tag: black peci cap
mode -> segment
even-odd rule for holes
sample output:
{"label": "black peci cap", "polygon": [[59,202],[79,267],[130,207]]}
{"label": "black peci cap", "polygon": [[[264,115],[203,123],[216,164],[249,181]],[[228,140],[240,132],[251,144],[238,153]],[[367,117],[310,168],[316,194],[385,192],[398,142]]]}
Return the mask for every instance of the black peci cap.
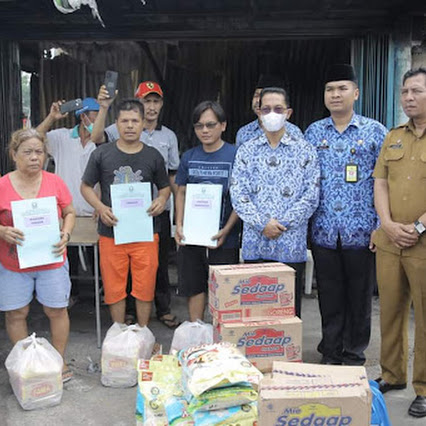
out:
{"label": "black peci cap", "polygon": [[278,75],[266,74],[265,74],[260,75],[260,76],[256,86],[256,88],[260,88],[263,89],[269,87],[273,87],[284,88],[285,86],[284,80],[279,76]]}
{"label": "black peci cap", "polygon": [[348,80],[357,83],[357,79],[356,74],[354,69],[351,65],[347,64],[334,64],[328,68],[324,82],[325,84],[329,82],[334,81]]}

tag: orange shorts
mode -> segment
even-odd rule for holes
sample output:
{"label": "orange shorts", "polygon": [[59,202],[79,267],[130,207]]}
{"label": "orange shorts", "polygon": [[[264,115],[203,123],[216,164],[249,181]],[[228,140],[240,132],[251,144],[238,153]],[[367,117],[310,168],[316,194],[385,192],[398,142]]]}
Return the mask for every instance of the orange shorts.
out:
{"label": "orange shorts", "polygon": [[115,245],[114,238],[100,236],[99,240],[100,258],[100,265],[104,290],[105,304],[113,304],[125,299],[127,295],[126,290],[129,267],[130,265],[132,276],[132,289],[131,293],[136,299],[148,302],[154,300],[155,287],[158,264],[158,256],[159,238],[158,234],[154,234],[154,242],[139,242],[119,245]]}

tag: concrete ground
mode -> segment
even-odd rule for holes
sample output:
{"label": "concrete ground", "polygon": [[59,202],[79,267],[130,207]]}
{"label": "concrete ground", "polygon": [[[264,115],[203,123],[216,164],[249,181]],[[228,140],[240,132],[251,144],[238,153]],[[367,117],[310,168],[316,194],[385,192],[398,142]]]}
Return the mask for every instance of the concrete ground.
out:
{"label": "concrete ground", "polygon": [[[71,331],[67,353],[67,360],[74,372],[74,378],[65,385],[61,404],[55,407],[40,410],[28,411],[22,410],[17,401],[8,382],[8,376],[4,366],[5,360],[12,347],[5,332],[4,314],[0,313],[0,426],[58,426],[79,425],[126,426],[135,424],[135,408],[136,388],[120,389],[107,388],[101,385],[99,371],[93,372],[100,363],[101,352],[96,345],[95,320],[93,286],[92,282],[81,282],[81,299],[70,311]],[[314,294],[303,298],[303,358],[305,362],[318,363],[321,359],[315,348],[320,340],[320,320],[317,298]],[[426,418],[415,419],[407,415],[408,407],[415,396],[412,387],[408,386],[406,390],[389,392],[385,396],[392,424],[396,426],[417,426],[426,425]],[[378,299],[374,298],[373,323],[371,343],[367,351],[367,371],[370,379],[376,378],[380,374],[379,360],[380,344]],[[37,302],[33,302],[29,319],[29,332],[35,331],[38,336],[48,337],[48,322]],[[153,317],[149,327],[163,347],[164,354],[168,352],[174,331],[167,328]],[[173,296],[173,311],[182,321],[187,318],[186,306],[183,299]],[[101,306],[102,324],[102,337],[111,323],[107,307]],[[410,338],[410,354],[413,347],[413,319],[411,319]],[[176,271],[171,267],[172,284],[176,282]]]}

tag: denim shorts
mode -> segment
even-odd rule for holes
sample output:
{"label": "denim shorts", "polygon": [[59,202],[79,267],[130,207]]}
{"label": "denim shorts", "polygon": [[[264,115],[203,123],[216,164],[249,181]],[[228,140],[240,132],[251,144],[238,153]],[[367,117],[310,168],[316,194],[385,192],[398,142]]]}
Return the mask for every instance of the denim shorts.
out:
{"label": "denim shorts", "polygon": [[17,272],[6,269],[0,264],[0,311],[9,311],[19,309],[29,305],[35,295],[39,303],[47,307],[54,308],[60,308],[67,307],[70,293],[71,285],[68,261],[63,265],[56,269],[28,272]]}

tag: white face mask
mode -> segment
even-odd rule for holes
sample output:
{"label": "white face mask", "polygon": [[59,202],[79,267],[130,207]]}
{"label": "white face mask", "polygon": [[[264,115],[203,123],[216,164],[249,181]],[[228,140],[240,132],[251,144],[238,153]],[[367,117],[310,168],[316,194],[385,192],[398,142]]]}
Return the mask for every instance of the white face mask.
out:
{"label": "white face mask", "polygon": [[265,115],[261,115],[261,117],[262,123],[265,129],[270,132],[275,132],[280,130],[284,127],[286,120],[286,115],[284,114],[279,114],[272,111],[271,112]]}

